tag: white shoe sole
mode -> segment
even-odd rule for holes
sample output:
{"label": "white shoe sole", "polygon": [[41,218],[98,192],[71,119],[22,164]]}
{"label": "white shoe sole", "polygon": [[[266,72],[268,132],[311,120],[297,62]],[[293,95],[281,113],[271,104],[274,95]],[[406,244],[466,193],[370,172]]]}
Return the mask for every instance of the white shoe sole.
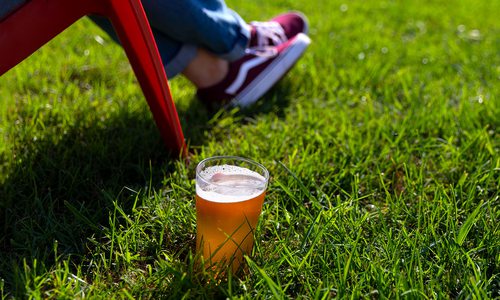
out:
{"label": "white shoe sole", "polygon": [[281,55],[272,62],[244,89],[238,94],[234,98],[230,105],[233,106],[246,107],[254,103],[275,85],[290,69],[302,55],[311,42],[310,38],[306,34],[299,33],[295,38],[294,43],[289,46]]}

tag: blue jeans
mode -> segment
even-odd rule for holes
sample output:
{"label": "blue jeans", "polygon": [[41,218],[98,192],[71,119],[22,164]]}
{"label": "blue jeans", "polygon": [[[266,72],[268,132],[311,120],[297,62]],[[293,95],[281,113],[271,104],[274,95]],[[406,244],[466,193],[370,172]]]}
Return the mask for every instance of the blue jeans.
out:
{"label": "blue jeans", "polygon": [[[233,61],[243,56],[250,37],[250,32],[245,22],[238,14],[227,7],[223,0],[141,0],[152,29],[168,78],[172,78],[184,70],[191,60],[196,56],[198,48],[204,48],[218,56],[229,61]],[[105,19],[98,17],[91,17],[95,22],[116,40],[116,36],[110,23]]]}
{"label": "blue jeans", "polygon": [[1,20],[9,14],[14,11],[19,7],[24,4],[28,0],[0,0],[0,20]]}

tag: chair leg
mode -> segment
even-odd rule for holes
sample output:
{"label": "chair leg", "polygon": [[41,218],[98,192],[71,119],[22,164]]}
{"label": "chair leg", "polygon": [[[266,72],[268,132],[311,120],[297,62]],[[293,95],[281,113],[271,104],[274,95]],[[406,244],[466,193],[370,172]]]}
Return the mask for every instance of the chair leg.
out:
{"label": "chair leg", "polygon": [[[182,130],[171,94],[169,87],[167,78],[151,31],[146,16],[139,0],[111,0],[107,1],[109,5],[108,10],[103,14],[111,20],[114,27],[136,75],[157,125],[168,148],[178,154],[185,156],[187,155],[187,150]],[[94,0],[102,3],[101,0]]]}

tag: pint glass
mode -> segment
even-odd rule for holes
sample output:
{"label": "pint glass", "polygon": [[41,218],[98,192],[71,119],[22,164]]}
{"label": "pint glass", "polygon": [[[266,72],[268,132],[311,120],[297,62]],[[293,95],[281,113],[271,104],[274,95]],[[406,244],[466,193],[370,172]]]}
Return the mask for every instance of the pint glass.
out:
{"label": "pint glass", "polygon": [[197,226],[196,249],[202,257],[205,268],[219,272],[227,269],[234,273],[238,270],[243,260],[243,255],[251,253],[254,241],[254,231],[260,215],[269,178],[269,174],[266,168],[260,164],[245,158],[230,156],[219,156],[205,159],[199,163],[196,169],[196,204]]}

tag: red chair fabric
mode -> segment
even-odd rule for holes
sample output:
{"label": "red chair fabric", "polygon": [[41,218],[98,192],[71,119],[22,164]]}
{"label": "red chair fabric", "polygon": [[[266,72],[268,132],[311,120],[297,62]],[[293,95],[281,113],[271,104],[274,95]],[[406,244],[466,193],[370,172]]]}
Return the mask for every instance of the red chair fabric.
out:
{"label": "red chair fabric", "polygon": [[12,68],[83,16],[94,14],[106,17],[111,21],[135,73],[154,118],[167,147],[171,150],[172,154],[186,156],[187,150],[182,130],[168,84],[167,78],[146,16],[139,0],[31,0],[0,21],[0,76]]}

